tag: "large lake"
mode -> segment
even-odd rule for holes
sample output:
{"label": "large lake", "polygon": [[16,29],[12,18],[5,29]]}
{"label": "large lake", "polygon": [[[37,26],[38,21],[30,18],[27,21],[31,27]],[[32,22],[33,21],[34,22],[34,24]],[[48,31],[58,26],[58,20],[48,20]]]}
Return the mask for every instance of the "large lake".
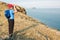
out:
{"label": "large lake", "polygon": [[60,30],[60,8],[43,8],[37,9],[39,8],[35,9],[36,8],[32,9],[26,9],[28,15],[38,20],[52,28],[59,30]]}

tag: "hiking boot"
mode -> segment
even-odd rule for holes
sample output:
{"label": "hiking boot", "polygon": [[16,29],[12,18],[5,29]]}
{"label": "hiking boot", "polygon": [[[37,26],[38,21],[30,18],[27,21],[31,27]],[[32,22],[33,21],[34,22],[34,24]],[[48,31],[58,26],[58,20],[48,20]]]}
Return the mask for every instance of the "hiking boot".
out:
{"label": "hiking boot", "polygon": [[13,35],[9,35],[11,36],[5,38],[4,40],[13,40]]}

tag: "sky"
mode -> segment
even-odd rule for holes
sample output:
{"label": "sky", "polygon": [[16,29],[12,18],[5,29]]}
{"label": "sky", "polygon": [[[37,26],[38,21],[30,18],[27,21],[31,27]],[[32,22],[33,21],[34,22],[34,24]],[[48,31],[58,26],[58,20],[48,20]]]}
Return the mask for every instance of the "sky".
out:
{"label": "sky", "polygon": [[32,7],[41,8],[60,8],[60,0],[0,0],[1,1],[8,3],[10,3],[14,4],[19,5],[26,8],[34,8]]}

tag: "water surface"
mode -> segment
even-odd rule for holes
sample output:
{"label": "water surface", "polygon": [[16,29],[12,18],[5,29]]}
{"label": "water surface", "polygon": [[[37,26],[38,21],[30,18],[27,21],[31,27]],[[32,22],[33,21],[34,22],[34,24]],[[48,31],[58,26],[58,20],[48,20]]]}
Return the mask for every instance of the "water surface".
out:
{"label": "water surface", "polygon": [[32,17],[42,22],[52,28],[60,30],[60,8],[42,8],[38,9],[27,9],[27,14]]}

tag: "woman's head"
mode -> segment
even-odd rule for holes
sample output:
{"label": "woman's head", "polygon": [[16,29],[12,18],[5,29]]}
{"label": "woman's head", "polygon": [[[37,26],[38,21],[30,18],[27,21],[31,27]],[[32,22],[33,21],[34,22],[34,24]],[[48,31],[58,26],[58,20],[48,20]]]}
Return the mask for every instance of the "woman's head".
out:
{"label": "woman's head", "polygon": [[7,5],[9,9],[13,9],[14,6],[11,4],[9,4]]}

